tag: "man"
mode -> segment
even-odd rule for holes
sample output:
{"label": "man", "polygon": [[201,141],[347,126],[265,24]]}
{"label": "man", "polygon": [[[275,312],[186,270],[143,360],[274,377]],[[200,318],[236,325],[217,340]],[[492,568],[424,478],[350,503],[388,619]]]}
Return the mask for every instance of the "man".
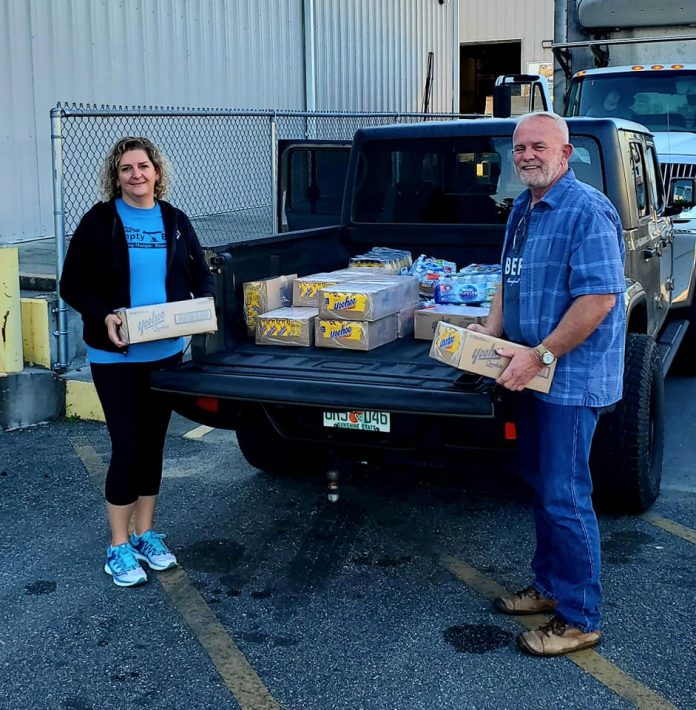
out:
{"label": "man", "polygon": [[602,115],[605,116],[621,117],[628,118],[630,117],[631,112],[625,104],[621,94],[617,89],[610,89],[607,93],[603,101],[602,108]]}
{"label": "man", "polygon": [[[498,353],[512,359],[497,383],[519,395],[517,420],[520,469],[532,492],[536,534],[536,549],[532,564],[534,583],[517,593],[494,600],[496,610],[510,614],[556,613],[548,624],[518,636],[518,645],[527,652],[541,656],[557,655],[593,646],[601,639],[600,541],[596,517],[592,506],[589,452],[600,409],[621,399],[625,330],[623,237],[619,216],[609,200],[597,190],[577,180],[567,162],[573,151],[566,122],[554,113],[537,113],[521,116],[513,136],[513,157],[517,174],[528,188],[515,201],[508,221],[502,259],[503,283],[494,300],[485,326],[473,325],[469,328],[528,345],[527,349],[502,349]],[[557,362],[554,380],[549,394],[532,393],[524,387],[542,368]]]}

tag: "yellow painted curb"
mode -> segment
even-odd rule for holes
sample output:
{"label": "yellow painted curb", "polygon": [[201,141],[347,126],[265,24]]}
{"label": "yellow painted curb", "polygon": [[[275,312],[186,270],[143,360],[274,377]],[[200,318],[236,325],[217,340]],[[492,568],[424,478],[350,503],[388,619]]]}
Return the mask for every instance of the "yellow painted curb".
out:
{"label": "yellow painted curb", "polygon": [[105,418],[101,404],[99,400],[93,383],[89,381],[66,379],[66,416],[89,420],[105,422]]}
{"label": "yellow painted curb", "polygon": [[20,299],[21,307],[22,336],[23,342],[23,356],[24,362],[29,363],[50,369],[52,365],[51,360],[50,335],[48,307],[48,303],[46,299],[24,297]]}
{"label": "yellow painted curb", "polygon": [[13,246],[0,246],[0,371],[6,373],[21,372],[23,368],[22,351],[22,344],[18,255],[18,248]]}

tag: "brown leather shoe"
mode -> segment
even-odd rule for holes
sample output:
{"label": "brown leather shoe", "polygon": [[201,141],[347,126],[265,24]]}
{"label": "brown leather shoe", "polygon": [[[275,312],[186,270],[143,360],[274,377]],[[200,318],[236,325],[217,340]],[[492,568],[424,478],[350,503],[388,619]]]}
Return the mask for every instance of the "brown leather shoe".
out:
{"label": "brown leather shoe", "polygon": [[602,634],[599,630],[590,632],[583,632],[579,628],[569,625],[562,619],[554,616],[548,623],[535,630],[522,633],[517,636],[517,642],[522,650],[533,655],[542,656],[556,656],[593,647],[600,641]]}
{"label": "brown leather shoe", "polygon": [[515,615],[528,615],[553,612],[556,607],[557,602],[542,595],[531,585],[510,595],[499,597],[494,600],[494,608],[500,612]]}

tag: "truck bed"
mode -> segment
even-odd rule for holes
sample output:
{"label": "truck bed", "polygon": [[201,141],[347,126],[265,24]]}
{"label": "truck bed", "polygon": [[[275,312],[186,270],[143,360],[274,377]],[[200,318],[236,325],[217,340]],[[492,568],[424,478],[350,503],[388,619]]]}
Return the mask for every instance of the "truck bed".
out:
{"label": "truck bed", "polygon": [[232,350],[211,354],[169,370],[153,373],[153,386],[158,390],[199,397],[205,396],[242,401],[300,405],[341,409],[373,409],[386,411],[440,415],[493,417],[492,381],[447,366],[429,357],[430,341],[401,339],[367,352],[327,348],[312,348],[256,345],[252,342],[242,343]]}

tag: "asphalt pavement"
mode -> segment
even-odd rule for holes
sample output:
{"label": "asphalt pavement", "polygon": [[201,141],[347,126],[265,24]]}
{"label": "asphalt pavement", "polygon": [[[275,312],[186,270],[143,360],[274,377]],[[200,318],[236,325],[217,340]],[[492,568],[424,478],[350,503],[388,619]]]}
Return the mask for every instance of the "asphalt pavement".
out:
{"label": "asphalt pavement", "polygon": [[399,470],[357,470],[341,483],[339,502],[328,503],[324,481],[262,474],[243,461],[233,433],[202,428],[177,416],[170,427],[158,524],[180,560],[181,570],[149,574],[148,584],[136,589],[117,589],[102,569],[107,538],[101,489],[108,459],[108,438],[103,425],[68,421],[0,434],[0,708],[9,710],[147,708],[425,709],[620,708],[696,708],[696,441],[696,378],[670,378],[663,492],[648,516],[599,518],[602,535],[605,637],[599,648],[556,660],[522,656],[513,639],[523,628],[516,619],[493,613],[489,599],[502,587],[512,590],[528,584],[533,535],[530,512],[522,504],[512,466],[502,459],[441,474]]}

